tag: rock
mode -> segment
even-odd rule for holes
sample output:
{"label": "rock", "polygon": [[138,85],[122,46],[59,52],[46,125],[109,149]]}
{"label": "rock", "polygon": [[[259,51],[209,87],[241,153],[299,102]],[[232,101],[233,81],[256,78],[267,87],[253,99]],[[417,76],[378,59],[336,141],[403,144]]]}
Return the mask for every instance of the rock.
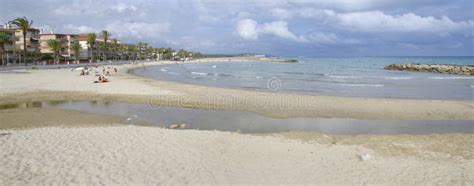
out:
{"label": "rock", "polygon": [[167,127],[170,129],[176,129],[180,126],[177,124],[172,124]]}
{"label": "rock", "polygon": [[392,65],[385,66],[384,69],[389,70],[409,71],[422,72],[443,73],[451,74],[468,75],[473,75],[474,73],[474,65],[454,65],[442,64],[444,65],[436,64],[390,64]]}
{"label": "rock", "polygon": [[180,124],[179,128],[181,129],[185,129],[187,125],[184,123],[182,124]]}

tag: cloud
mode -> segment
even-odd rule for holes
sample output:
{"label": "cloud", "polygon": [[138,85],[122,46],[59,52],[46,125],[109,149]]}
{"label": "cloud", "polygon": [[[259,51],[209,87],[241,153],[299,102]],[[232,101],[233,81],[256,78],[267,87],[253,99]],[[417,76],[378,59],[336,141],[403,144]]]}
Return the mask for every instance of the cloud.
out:
{"label": "cloud", "polygon": [[97,30],[97,29],[87,26],[83,25],[79,25],[67,24],[63,26],[62,31],[66,32],[67,33],[71,33],[76,34],[85,33],[96,32]]}
{"label": "cloud", "polygon": [[282,38],[294,41],[303,42],[305,41],[304,38],[296,36],[295,34],[289,31],[288,27],[287,22],[281,21],[270,22],[270,23],[259,24],[255,21],[251,19],[244,19],[237,22],[236,30],[240,37],[247,40],[257,40],[260,34],[268,34],[276,36]]}
{"label": "cloud", "polygon": [[151,38],[156,39],[162,37],[160,34],[167,33],[170,29],[170,24],[166,22],[164,23],[157,23],[135,22],[128,22],[116,21],[106,25],[105,29],[110,31],[111,33],[117,37],[124,38],[122,37],[140,39],[147,38]]}
{"label": "cloud", "polygon": [[124,3],[119,3],[111,7],[111,9],[117,11],[119,13],[121,13],[125,11],[136,11],[137,9],[137,7],[133,5],[131,5],[129,6]]}
{"label": "cloud", "polygon": [[293,16],[292,12],[289,11],[285,9],[281,8],[275,8],[269,11],[271,12],[269,13],[273,14],[271,15],[280,19],[289,19],[293,17]]}
{"label": "cloud", "polygon": [[341,38],[341,37],[333,33],[314,32],[304,37],[307,40],[317,44],[359,44],[361,41],[357,39],[353,39],[349,38],[350,39],[345,38]]}
{"label": "cloud", "polygon": [[239,20],[236,27],[237,33],[240,34],[238,35],[244,39],[249,40],[257,40],[258,38],[259,33],[258,28],[258,23],[255,21],[251,19],[242,19],[244,20]]}
{"label": "cloud", "polygon": [[431,16],[425,17],[420,16],[413,13],[408,13],[394,16],[385,14],[380,11],[369,11],[367,12],[359,12],[339,14],[334,15],[337,19],[339,25],[344,28],[356,31],[371,32],[424,32],[447,33],[465,30],[474,28],[473,27],[472,21],[467,22],[463,21],[459,22],[452,21],[449,17],[443,16],[439,19],[435,18]]}

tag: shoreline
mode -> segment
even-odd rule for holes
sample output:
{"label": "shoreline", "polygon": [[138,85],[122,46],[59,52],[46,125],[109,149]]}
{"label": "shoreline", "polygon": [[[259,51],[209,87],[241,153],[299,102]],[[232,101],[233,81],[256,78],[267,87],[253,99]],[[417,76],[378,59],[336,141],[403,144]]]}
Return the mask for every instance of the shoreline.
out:
{"label": "shoreline", "polygon": [[[2,80],[0,86],[4,87],[0,92],[0,104],[7,104],[38,101],[63,100],[82,100],[115,101],[131,103],[146,104],[153,106],[167,106],[199,109],[248,111],[275,118],[308,117],[370,119],[391,120],[474,120],[474,101],[454,101],[432,100],[399,99],[365,98],[327,96],[319,96],[256,91],[202,86],[150,79],[129,74],[128,71],[137,68],[177,63],[170,61],[163,61],[159,62],[146,62],[135,65],[118,65],[119,74],[110,77],[111,82],[103,85],[93,84],[92,82],[95,77],[89,76],[81,77],[67,69],[29,70],[28,73],[14,74],[0,73]],[[215,62],[221,59],[213,59],[190,62],[195,63]],[[16,83],[8,83],[11,81],[21,81]],[[58,80],[54,77],[62,77]]]}

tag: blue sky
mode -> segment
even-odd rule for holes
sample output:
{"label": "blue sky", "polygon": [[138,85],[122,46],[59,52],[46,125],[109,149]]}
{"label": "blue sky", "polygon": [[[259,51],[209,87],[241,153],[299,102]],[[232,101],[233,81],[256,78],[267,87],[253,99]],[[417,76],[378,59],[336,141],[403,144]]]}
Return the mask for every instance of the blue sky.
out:
{"label": "blue sky", "polygon": [[474,37],[474,8],[472,0],[416,0],[340,0],[301,0],[297,1],[281,0],[193,0],[179,1],[125,0],[121,1],[111,0],[2,0],[0,11],[0,21],[3,23],[20,16],[26,16],[34,21],[34,26],[42,28],[46,31],[54,31],[60,33],[78,33],[97,32],[105,29],[110,31],[114,37],[129,43],[144,41],[156,47],[166,47],[181,48],[209,53],[260,53],[278,56],[388,56],[473,55]]}

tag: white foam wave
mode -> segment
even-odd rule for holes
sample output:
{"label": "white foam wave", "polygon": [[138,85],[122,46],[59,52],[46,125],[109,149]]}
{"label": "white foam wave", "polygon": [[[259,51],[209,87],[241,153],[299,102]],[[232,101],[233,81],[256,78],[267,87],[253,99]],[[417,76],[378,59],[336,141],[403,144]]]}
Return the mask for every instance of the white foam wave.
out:
{"label": "white foam wave", "polygon": [[414,78],[412,77],[385,77],[385,79],[396,80],[408,80]]}
{"label": "white foam wave", "polygon": [[329,75],[330,78],[345,79],[356,79],[361,77],[358,76],[351,76],[337,75]]}
{"label": "white foam wave", "polygon": [[448,80],[463,79],[474,79],[474,77],[466,77],[456,76],[453,76],[449,77],[428,77],[428,79],[441,80]]}
{"label": "white foam wave", "polygon": [[264,77],[260,76],[255,76],[256,79],[262,79]]}
{"label": "white foam wave", "polygon": [[159,69],[163,72],[166,72],[167,70],[163,68]]}
{"label": "white foam wave", "polygon": [[191,74],[198,75],[208,75],[208,73],[198,72],[191,72]]}
{"label": "white foam wave", "polygon": [[381,84],[341,84],[342,86],[357,87],[382,87],[385,85]]}
{"label": "white foam wave", "polygon": [[474,88],[474,85],[470,85],[471,88]]}
{"label": "white foam wave", "polygon": [[172,72],[167,72],[168,74],[175,75],[180,75],[182,73]]}

